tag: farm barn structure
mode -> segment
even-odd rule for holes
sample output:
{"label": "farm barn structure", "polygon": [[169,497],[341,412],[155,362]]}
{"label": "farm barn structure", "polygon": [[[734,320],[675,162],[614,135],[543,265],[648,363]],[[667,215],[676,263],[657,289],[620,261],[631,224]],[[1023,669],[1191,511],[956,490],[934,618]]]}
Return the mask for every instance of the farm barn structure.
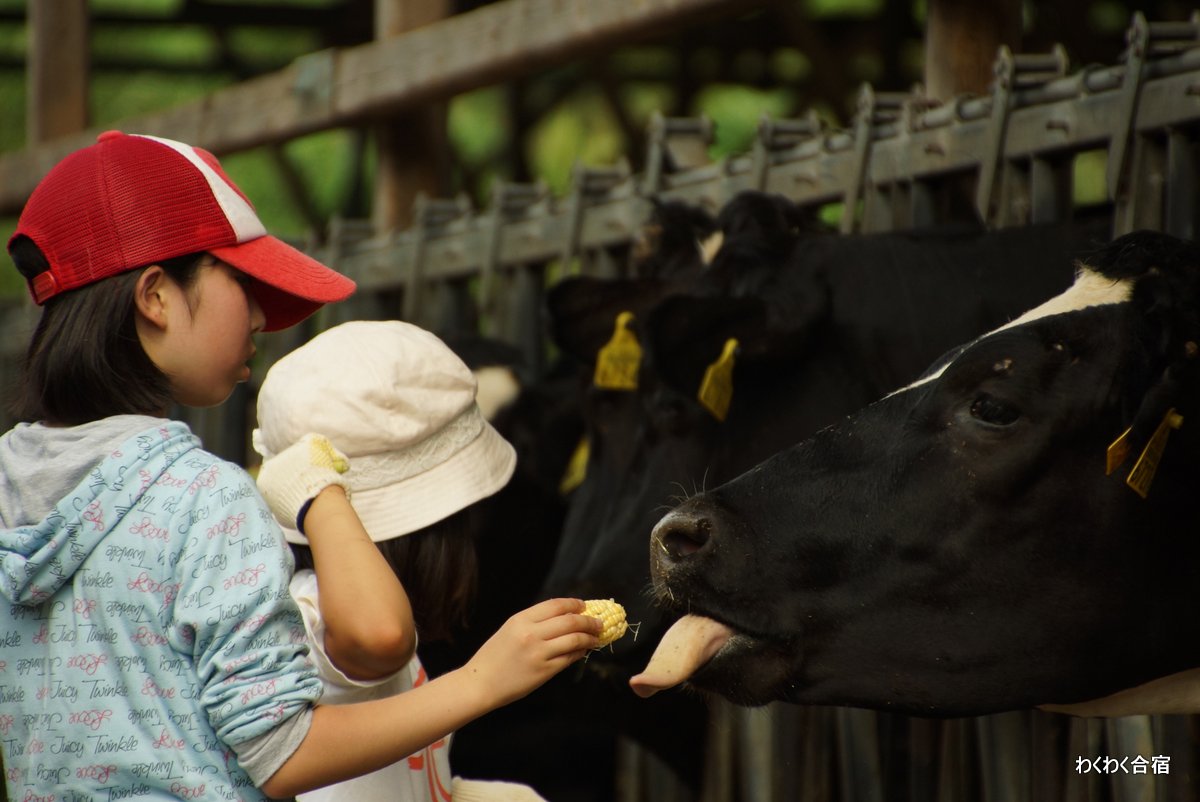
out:
{"label": "farm barn structure", "polygon": [[[261,338],[262,366],[320,329],[354,317],[402,317],[444,334],[478,331],[517,346],[534,376],[549,362],[541,311],[547,288],[568,274],[613,279],[630,275],[637,239],[656,201],[683,201],[715,213],[743,189],[780,194],[847,236],[969,222],[996,229],[1072,219],[1085,203],[1110,216],[1113,235],[1143,227],[1194,237],[1197,222],[1196,131],[1200,121],[1200,24],[1190,8],[1169,2],[1128,9],[1116,3],[928,0],[921,18],[908,3],[862,3],[850,14],[834,3],[713,0],[508,0],[487,4],[408,0],[135,4],[65,2],[0,5],[0,26],[27,33],[27,52],[0,56],[0,69],[25,72],[25,136],[7,128],[0,160],[0,214],[14,219],[38,179],[56,161],[109,127],[176,138],[224,155],[262,151],[304,222],[304,246],[360,283],[360,295],[295,331]],[[775,704],[751,712],[713,701],[699,788],[688,788],[649,751],[620,736],[614,797],[624,800],[1026,800],[1195,800],[1195,719],[1186,715],[1084,720],[1037,712],[943,720]],[[540,122],[580,91],[595,96],[620,133],[625,157],[600,164],[578,163],[562,188],[549,188],[530,153]],[[744,149],[719,155],[722,131],[698,111],[706,88],[721,82],[789,91],[781,114],[742,122],[755,132]],[[176,77],[217,76],[205,93],[111,120],[91,101],[97,83],[148,71]],[[454,98],[488,87],[497,91],[509,136],[482,161],[452,149],[447,136],[447,108]],[[333,129],[347,132],[363,162],[349,174],[336,209],[318,203],[322,173],[305,169],[292,145]],[[255,388],[251,384],[217,410],[181,412],[212,449],[245,464]],[[207,31],[217,45],[198,58],[152,61],[127,44],[183,28]],[[3,312],[6,390],[35,309],[15,298]],[[1078,772],[1076,757],[1169,758],[1168,774]],[[304,43],[276,63],[263,60],[252,41],[284,28]],[[632,86],[665,86],[662,103],[650,110],[630,102]]]}

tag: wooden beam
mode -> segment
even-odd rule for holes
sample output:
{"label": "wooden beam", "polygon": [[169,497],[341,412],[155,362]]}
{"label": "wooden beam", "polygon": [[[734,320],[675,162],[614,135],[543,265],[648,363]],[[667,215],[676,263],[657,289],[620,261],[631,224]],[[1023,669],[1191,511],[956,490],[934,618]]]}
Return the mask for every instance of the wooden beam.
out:
{"label": "wooden beam", "polygon": [[29,18],[30,54],[27,75],[27,142],[36,144],[81,131],[87,127],[88,107],[89,48],[87,0],[63,0],[63,2],[31,4]]}
{"label": "wooden beam", "polygon": [[[556,0],[503,0],[388,40],[349,48],[320,51],[300,58],[283,70],[255,78],[169,110],[127,118],[114,126],[130,132],[150,133],[183,141],[223,154],[382,117],[423,102],[498,83],[720,15],[744,13],[764,4],[758,0],[594,0],[581,3]],[[0,156],[0,215],[18,210],[41,177],[66,154],[94,142],[99,129]]]}
{"label": "wooden beam", "polygon": [[[209,5],[185,2],[172,14],[111,11],[93,11],[87,16],[94,27],[174,27],[190,25],[200,25],[216,27],[267,26],[275,28],[326,28],[345,17],[347,12],[344,8],[333,6],[323,8],[298,5],[281,8],[279,4],[227,3]],[[23,24],[33,15],[24,8],[0,8],[0,24]],[[43,2],[27,3],[34,12],[37,5],[54,5],[59,1]]]}

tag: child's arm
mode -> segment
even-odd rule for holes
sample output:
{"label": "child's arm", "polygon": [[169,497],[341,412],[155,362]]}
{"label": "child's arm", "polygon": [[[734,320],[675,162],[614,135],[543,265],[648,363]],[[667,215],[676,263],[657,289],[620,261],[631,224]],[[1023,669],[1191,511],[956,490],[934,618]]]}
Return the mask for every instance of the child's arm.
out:
{"label": "child's arm", "polygon": [[302,530],[310,543],[317,580],[319,608],[325,630],[323,648],[330,661],[349,677],[364,681],[389,676],[407,664],[415,652],[416,638],[411,606],[402,585],[362,525],[345,492],[343,474],[349,467],[346,458],[322,435],[309,434],[261,465],[257,483],[277,519],[284,525]]}
{"label": "child's arm", "polygon": [[410,602],[398,578],[364,528],[341,487],[333,485],[321,491],[311,504],[303,522],[312,553],[317,580],[320,611],[325,627],[324,649],[331,661],[348,676],[362,680],[376,679],[393,674],[410,661],[416,649],[415,626]]}
{"label": "child's arm", "polygon": [[397,762],[487,712],[521,698],[598,645],[599,620],[582,614],[584,603],[576,599],[549,599],[512,616],[479,650],[467,664],[407,692],[381,700],[347,705],[319,705],[315,709],[311,728],[298,749],[261,789],[270,796],[289,796],[366,773]]}

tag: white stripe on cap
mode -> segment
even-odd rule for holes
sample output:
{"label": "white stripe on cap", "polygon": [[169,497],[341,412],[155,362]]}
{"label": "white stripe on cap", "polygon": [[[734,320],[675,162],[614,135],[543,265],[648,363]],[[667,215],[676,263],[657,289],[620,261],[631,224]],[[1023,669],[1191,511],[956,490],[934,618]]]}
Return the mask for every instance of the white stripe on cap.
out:
{"label": "white stripe on cap", "polygon": [[238,243],[243,243],[266,235],[266,229],[248,203],[217,173],[197,154],[192,146],[173,140],[147,135],[135,135],[158,142],[176,151],[196,167],[205,178],[232,228]]}

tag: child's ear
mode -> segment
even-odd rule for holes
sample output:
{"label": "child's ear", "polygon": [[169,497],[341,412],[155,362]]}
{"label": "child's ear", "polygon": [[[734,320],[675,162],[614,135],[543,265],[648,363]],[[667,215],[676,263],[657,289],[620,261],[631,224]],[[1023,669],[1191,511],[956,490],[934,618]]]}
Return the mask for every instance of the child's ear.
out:
{"label": "child's ear", "polygon": [[166,291],[169,280],[163,268],[157,265],[151,265],[143,270],[135,285],[134,292],[134,301],[139,316],[149,323],[159,328],[165,328],[167,323],[167,307],[169,295]]}

